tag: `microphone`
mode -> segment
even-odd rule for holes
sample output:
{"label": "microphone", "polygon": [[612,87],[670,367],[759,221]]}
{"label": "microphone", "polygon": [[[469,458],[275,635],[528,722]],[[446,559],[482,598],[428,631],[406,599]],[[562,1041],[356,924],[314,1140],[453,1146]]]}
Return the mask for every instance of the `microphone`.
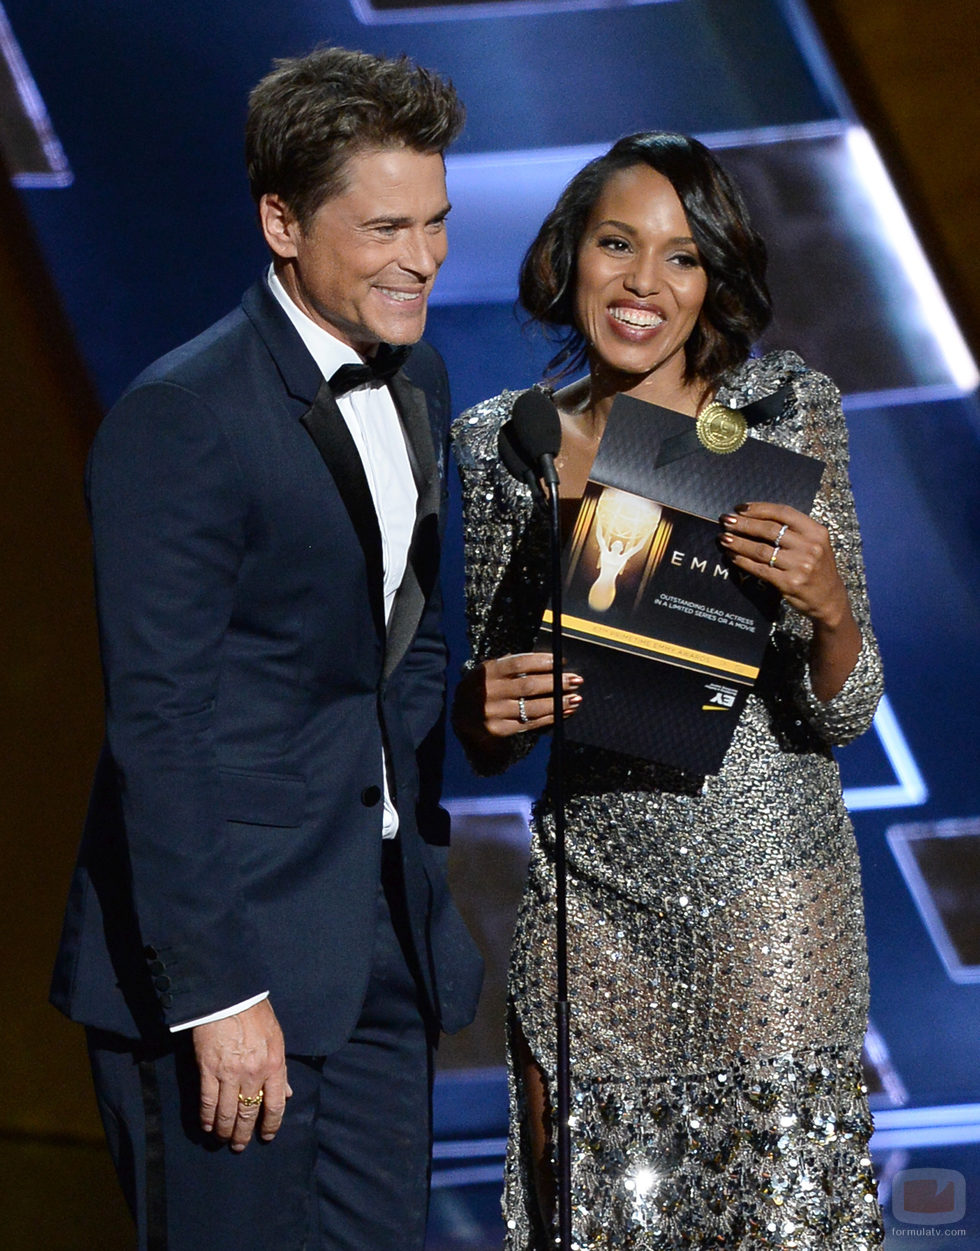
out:
{"label": "microphone", "polygon": [[562,446],[562,424],[555,406],[542,391],[533,388],[517,397],[510,420],[503,425],[497,439],[497,445],[505,468],[521,482],[528,482],[527,473],[532,472],[534,480],[542,477],[552,491],[558,488],[558,475],[553,462]]}
{"label": "microphone", "polygon": [[528,487],[536,503],[545,504],[544,495],[534,468],[526,460],[523,452],[519,451],[513,433],[513,423],[509,421],[501,427],[498,436],[498,453],[504,466],[513,477]]}

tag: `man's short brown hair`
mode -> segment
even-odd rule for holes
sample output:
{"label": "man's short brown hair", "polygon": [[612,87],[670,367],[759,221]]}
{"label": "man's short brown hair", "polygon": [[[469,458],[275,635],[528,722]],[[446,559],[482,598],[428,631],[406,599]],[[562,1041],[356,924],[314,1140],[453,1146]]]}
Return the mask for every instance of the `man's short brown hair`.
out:
{"label": "man's short brown hair", "polygon": [[256,204],[265,193],[281,196],[305,231],[321,203],[346,189],[345,167],[350,158],[363,152],[403,146],[425,153],[443,153],[463,128],[464,110],[451,83],[404,58],[390,59],[341,48],[319,48],[305,56],[274,60],[274,69],[251,91],[246,129],[246,159],[251,192]]}

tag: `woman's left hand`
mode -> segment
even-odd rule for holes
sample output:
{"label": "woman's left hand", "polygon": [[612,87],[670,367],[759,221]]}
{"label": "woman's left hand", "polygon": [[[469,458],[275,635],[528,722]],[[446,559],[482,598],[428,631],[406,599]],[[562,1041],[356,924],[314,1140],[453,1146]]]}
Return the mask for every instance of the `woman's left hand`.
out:
{"label": "woman's left hand", "polygon": [[838,572],[826,527],[791,507],[765,502],[754,502],[738,506],[735,511],[721,517],[723,532],[719,541],[736,567],[775,587],[791,606],[815,622],[834,630],[851,614],[846,590]]}

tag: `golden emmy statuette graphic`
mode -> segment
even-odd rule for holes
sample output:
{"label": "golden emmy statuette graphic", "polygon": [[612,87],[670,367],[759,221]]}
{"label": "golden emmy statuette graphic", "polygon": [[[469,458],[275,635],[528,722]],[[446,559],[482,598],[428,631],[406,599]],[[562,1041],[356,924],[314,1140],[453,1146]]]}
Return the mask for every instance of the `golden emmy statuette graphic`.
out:
{"label": "golden emmy statuette graphic", "polygon": [[660,505],[642,497],[607,487],[599,500],[596,509],[596,539],[599,547],[598,576],[589,591],[588,604],[594,612],[606,612],[612,605],[616,596],[617,580],[631,558],[644,548],[651,540],[661,517]]}

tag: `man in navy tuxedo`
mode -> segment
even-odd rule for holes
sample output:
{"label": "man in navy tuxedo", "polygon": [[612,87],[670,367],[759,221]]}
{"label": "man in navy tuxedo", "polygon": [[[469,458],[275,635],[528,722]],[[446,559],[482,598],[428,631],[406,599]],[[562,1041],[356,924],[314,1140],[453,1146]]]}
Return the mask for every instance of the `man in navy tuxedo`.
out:
{"label": "man in navy tuxedo", "polygon": [[246,143],[250,182],[272,265],[232,314],[144,371],[106,417],[90,455],[87,477],[108,726],[70,898],[52,993],[54,1004],[86,1026],[103,1124],[145,1249],[411,1251],[424,1243],[431,1130],[432,1055],[439,1029],[458,1030],[473,1016],[481,976],[480,961],[449,897],[444,870],[449,821],[439,806],[445,663],[438,582],[448,390],[443,362],[421,339],[430,289],[447,251],[444,151],[460,130],[463,113],[450,84],[409,62],[326,48],[280,63],[251,94]]}

